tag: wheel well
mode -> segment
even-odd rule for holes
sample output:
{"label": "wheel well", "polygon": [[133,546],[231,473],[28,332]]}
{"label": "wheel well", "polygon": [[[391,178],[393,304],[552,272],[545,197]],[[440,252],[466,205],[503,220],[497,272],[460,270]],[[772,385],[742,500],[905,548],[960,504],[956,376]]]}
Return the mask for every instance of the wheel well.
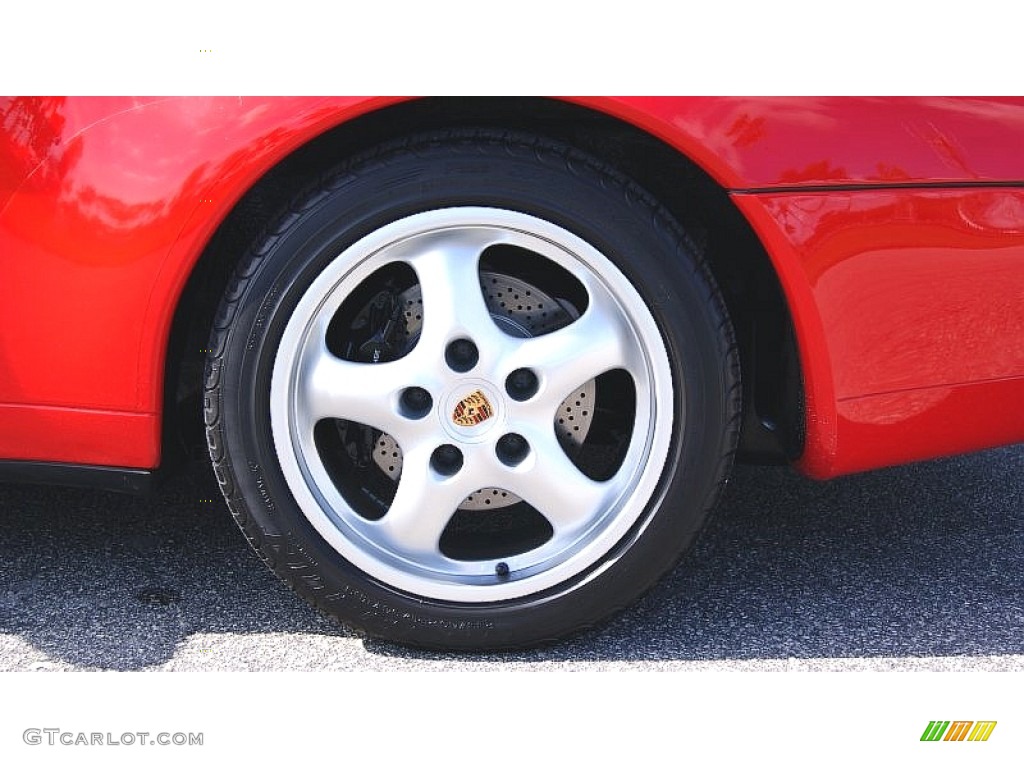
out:
{"label": "wheel well", "polygon": [[550,99],[524,98],[431,98],[402,103],[353,120],[305,144],[272,169],[246,193],[216,231],[198,261],[176,309],[169,342],[165,381],[164,466],[199,452],[204,444],[201,401],[204,351],[217,307],[234,267],[266,222],[273,219],[326,169],[371,146],[415,132],[464,126],[511,129],[548,136],[600,157],[643,186],[662,202],[691,234],[720,286],[736,331],[741,354],[744,412],[739,458],[759,462],[787,461],[799,457],[803,443],[803,388],[791,318],[772,264],[760,241],[722,188],[685,156],[640,129],[584,107]]}

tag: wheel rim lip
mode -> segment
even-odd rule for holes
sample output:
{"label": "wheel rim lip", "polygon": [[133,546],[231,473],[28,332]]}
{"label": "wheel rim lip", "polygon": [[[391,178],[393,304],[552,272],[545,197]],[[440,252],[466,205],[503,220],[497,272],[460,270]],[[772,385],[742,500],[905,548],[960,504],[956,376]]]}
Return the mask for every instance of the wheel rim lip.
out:
{"label": "wheel rim lip", "polygon": [[[682,433],[674,398],[683,396],[681,380],[674,383],[667,350],[655,320],[631,282],[606,256],[584,240],[556,224],[525,213],[500,208],[458,207],[423,212],[396,220],[368,234],[336,254],[303,292],[288,320],[275,353],[271,378],[270,409],[272,438],[284,478],[303,516],[335,551],[366,574],[392,587],[419,597],[463,603],[481,603],[515,599],[546,590],[592,571],[645,516],[665,471],[673,433]],[[296,434],[296,380],[304,346],[321,332],[353,288],[386,263],[402,260],[389,255],[420,235],[471,229],[491,229],[507,234],[510,242],[527,245],[574,274],[582,269],[598,280],[615,300],[634,337],[642,359],[643,382],[637,382],[637,412],[627,454],[619,471],[630,475],[625,487],[573,541],[543,558],[530,560],[530,552],[507,558],[512,572],[506,579],[482,572],[478,561],[454,561],[467,567],[424,565],[386,547],[367,535],[365,521],[350,509],[329,478],[312,440]]]}

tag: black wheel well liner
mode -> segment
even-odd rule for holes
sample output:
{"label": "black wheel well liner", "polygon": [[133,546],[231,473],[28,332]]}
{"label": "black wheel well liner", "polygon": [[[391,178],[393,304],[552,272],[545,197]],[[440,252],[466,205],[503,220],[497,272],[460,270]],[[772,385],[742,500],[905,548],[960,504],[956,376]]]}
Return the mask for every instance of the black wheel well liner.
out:
{"label": "black wheel well liner", "polygon": [[802,453],[804,430],[803,386],[792,320],[771,261],[757,236],[721,186],[680,152],[633,125],[576,104],[545,98],[445,98],[418,99],[386,107],[338,126],[295,150],[251,187],[221,223],[198,260],[177,305],[168,344],[164,384],[163,467],[190,455],[197,455],[204,444],[201,412],[203,353],[217,306],[233,269],[266,220],[275,216],[322,172],[352,155],[382,142],[433,129],[479,127],[520,130],[561,141],[601,158],[650,191],[686,228],[701,249],[723,293],[739,342],[743,381],[743,425],[738,458],[765,464],[793,460]]}

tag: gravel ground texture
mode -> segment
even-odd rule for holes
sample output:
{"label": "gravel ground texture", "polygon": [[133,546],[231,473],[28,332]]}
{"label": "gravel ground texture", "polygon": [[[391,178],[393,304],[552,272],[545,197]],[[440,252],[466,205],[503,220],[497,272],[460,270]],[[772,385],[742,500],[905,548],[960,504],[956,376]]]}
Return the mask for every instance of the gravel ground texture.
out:
{"label": "gravel ground texture", "polygon": [[323,618],[290,593],[255,557],[230,519],[208,469],[199,463],[148,498],[61,488],[0,484],[0,670],[395,670],[506,669],[881,670],[1024,670],[1024,445],[816,483],[785,468],[737,467],[718,512],[693,551],[645,599],[600,629],[552,647],[524,653],[479,655],[423,653],[363,638]]}

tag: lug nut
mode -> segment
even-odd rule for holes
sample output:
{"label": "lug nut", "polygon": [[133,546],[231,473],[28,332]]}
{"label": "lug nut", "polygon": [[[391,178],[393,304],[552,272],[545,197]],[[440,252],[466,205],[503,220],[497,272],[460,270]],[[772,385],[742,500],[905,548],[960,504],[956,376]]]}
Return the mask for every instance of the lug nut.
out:
{"label": "lug nut", "polygon": [[462,453],[456,446],[449,444],[443,444],[434,450],[431,456],[430,463],[432,468],[438,473],[444,476],[451,476],[457,473],[461,468],[463,464],[463,457]]}
{"label": "lug nut", "polygon": [[445,351],[445,360],[449,367],[456,372],[466,372],[472,369],[478,361],[479,355],[476,345],[470,339],[456,339],[448,344]]}
{"label": "lug nut", "polygon": [[521,368],[512,372],[506,379],[506,391],[512,399],[519,401],[524,401],[530,398],[537,392],[539,385],[537,377],[531,370],[525,368]]}
{"label": "lug nut", "polygon": [[408,418],[414,419],[418,419],[422,418],[428,414],[432,406],[432,396],[423,388],[414,386],[405,389],[402,393],[400,399],[400,406],[402,414]]}
{"label": "lug nut", "polygon": [[528,442],[523,436],[515,433],[509,433],[502,436],[497,442],[495,451],[499,460],[506,465],[512,467],[517,465],[523,461],[529,453],[530,449]]}

